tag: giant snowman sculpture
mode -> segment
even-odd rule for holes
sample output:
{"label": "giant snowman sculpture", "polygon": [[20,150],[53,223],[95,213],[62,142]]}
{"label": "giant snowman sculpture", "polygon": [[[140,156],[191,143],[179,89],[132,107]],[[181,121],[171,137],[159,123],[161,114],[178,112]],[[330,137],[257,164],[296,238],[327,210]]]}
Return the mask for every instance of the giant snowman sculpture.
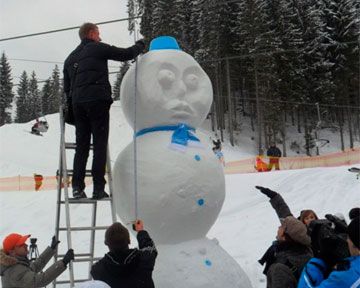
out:
{"label": "giant snowman sculpture", "polygon": [[[223,204],[225,196],[225,183],[222,165],[208,146],[205,135],[200,135],[194,130],[201,125],[209,111],[212,101],[212,85],[207,75],[192,57],[180,49],[175,39],[166,35],[155,39],[151,42],[150,51],[138,60],[137,66],[133,65],[126,74],[121,84],[121,99],[123,111],[129,123],[136,130],[136,173],[134,167],[134,143],[129,144],[118,156],[114,169],[114,199],[117,214],[125,224],[134,220],[136,216],[144,221],[146,228],[155,242],[159,252],[153,276],[156,288],[231,288],[235,287],[244,288],[251,287],[249,279],[234,259],[221,247],[216,239],[210,240],[205,236],[216,220]],[[136,101],[136,118],[134,107]]]}

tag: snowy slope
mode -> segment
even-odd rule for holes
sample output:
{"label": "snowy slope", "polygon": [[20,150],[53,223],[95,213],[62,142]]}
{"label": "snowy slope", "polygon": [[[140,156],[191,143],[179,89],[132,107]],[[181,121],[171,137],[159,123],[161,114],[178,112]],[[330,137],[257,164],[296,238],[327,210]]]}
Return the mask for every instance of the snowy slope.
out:
{"label": "snowy slope", "polygon": [[[226,175],[226,200],[219,218],[208,234],[208,238],[216,238],[220,241],[220,245],[234,257],[249,276],[255,288],[261,288],[266,286],[261,266],[256,262],[275,237],[279,222],[266,197],[256,190],[253,186],[258,185],[269,187],[281,193],[296,217],[302,209],[313,209],[322,217],[327,213],[341,212],[347,217],[348,211],[355,206],[360,206],[360,181],[356,179],[354,174],[347,172],[347,167],[337,167],[335,168],[322,168],[247,174]],[[31,129],[31,123],[6,125],[0,128],[0,177],[19,175],[31,175],[35,172],[53,176],[58,166],[59,127],[57,114],[47,116],[50,126],[49,131],[42,137],[35,136],[23,131]],[[54,232],[56,200],[56,191],[44,191],[40,192],[0,192],[0,239],[10,232],[29,233],[38,239],[39,250],[43,250],[49,243]],[[115,157],[132,139],[132,132],[124,119],[118,103],[114,103],[111,113],[111,125],[110,148],[113,161]],[[76,205],[72,211],[72,216],[80,226],[89,225],[89,211],[82,205]],[[225,144],[224,154],[227,159],[240,159],[249,156],[250,146],[244,151],[229,150]],[[108,225],[111,220],[107,203],[100,203],[100,224]],[[82,243],[88,241],[89,235],[79,231],[77,236],[73,238],[75,249],[82,252]],[[103,236],[101,232],[96,239],[97,255],[102,255],[106,250],[103,243]],[[75,267],[79,277],[86,276],[86,267]],[[73,127],[67,128],[67,137],[70,141],[74,134]],[[61,248],[66,250],[66,243],[65,234],[61,234]]]}

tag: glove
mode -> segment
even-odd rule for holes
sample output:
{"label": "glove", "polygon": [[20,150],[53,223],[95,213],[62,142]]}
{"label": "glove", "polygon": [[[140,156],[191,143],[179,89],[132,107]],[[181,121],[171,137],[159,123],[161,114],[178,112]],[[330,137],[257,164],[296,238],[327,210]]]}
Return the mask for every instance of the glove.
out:
{"label": "glove", "polygon": [[347,227],[346,223],[345,223],[339,218],[331,214],[327,214],[326,213],[325,218],[333,223],[334,223],[336,232],[339,233],[347,233]]}
{"label": "glove", "polygon": [[270,198],[271,199],[275,197],[277,194],[278,196],[278,193],[269,189],[270,188],[266,188],[261,186],[255,186],[256,189],[260,190],[260,192],[264,194]]}
{"label": "glove", "polygon": [[71,99],[69,99],[66,101],[66,105],[64,109],[64,119],[65,123],[69,124],[70,125],[75,125],[75,121],[73,112],[73,108]]}
{"label": "glove", "polygon": [[60,242],[56,237],[57,236],[53,236],[52,239],[50,246],[53,250],[55,250]]}
{"label": "glove", "polygon": [[135,44],[139,49],[140,52],[138,53],[143,53],[145,49],[146,46],[145,43],[144,39],[141,39],[137,41],[136,40]]}
{"label": "glove", "polygon": [[74,251],[73,249],[69,249],[66,253],[63,259],[62,260],[65,266],[70,263],[70,261],[74,260]]}

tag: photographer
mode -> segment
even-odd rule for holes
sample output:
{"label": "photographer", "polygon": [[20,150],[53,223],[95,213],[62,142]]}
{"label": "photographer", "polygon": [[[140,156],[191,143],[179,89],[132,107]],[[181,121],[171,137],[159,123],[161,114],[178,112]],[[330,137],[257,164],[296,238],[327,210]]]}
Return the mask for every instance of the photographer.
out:
{"label": "photographer", "polygon": [[13,287],[26,288],[31,288],[44,287],[54,280],[65,270],[68,263],[74,259],[74,253],[72,249],[68,250],[63,259],[58,261],[52,265],[44,272],[41,271],[53,256],[60,241],[57,240],[55,236],[53,237],[50,245],[36,260],[31,262],[28,258],[28,246],[25,241],[32,235],[23,235],[12,233],[7,236],[3,241],[3,249],[0,250],[0,273],[2,280],[2,287],[5,288]]}
{"label": "photographer", "polygon": [[307,233],[307,229],[304,223],[293,217],[288,206],[284,201],[281,195],[267,188],[256,186],[261,192],[270,198],[270,203],[275,210],[280,220],[281,224],[278,229],[277,234],[277,239],[269,248],[264,255],[258,262],[262,265],[266,263],[265,268],[263,273],[267,276],[267,288],[295,288],[303,267],[313,255],[310,248],[311,240]]}
{"label": "photographer", "polygon": [[326,255],[329,251],[324,243],[320,243],[320,252],[318,257],[311,259],[306,265],[299,280],[298,288],[304,288],[317,287],[321,288],[330,287],[343,287],[356,288],[360,287],[360,217],[356,217],[351,222],[347,228],[348,237],[347,242],[348,247],[351,256],[344,259],[340,262],[337,263],[336,268],[332,270],[334,262]]}

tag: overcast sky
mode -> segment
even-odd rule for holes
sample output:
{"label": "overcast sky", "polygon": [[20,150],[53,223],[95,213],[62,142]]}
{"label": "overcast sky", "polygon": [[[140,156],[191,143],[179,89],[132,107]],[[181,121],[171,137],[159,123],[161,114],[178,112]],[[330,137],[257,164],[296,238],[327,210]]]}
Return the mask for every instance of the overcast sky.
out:
{"label": "overcast sky", "polygon": [[[76,26],[80,26],[83,22],[91,22],[95,23],[124,18],[128,17],[127,11],[126,0],[13,0],[0,0],[0,39],[17,36]],[[9,60],[12,70],[12,75],[14,84],[18,83],[19,77],[24,70],[30,74],[35,71],[39,80],[47,79],[50,75],[56,63],[27,62],[14,59],[23,59],[59,62],[59,66],[61,73],[63,67],[62,63],[70,52],[79,44],[78,29],[6,41],[0,41],[0,51],[5,53]],[[127,47],[133,44],[134,40],[133,36],[127,31],[128,21],[99,25],[101,39],[103,42],[121,47]],[[117,62],[109,62],[110,67],[110,71],[117,71],[120,64]]]}

